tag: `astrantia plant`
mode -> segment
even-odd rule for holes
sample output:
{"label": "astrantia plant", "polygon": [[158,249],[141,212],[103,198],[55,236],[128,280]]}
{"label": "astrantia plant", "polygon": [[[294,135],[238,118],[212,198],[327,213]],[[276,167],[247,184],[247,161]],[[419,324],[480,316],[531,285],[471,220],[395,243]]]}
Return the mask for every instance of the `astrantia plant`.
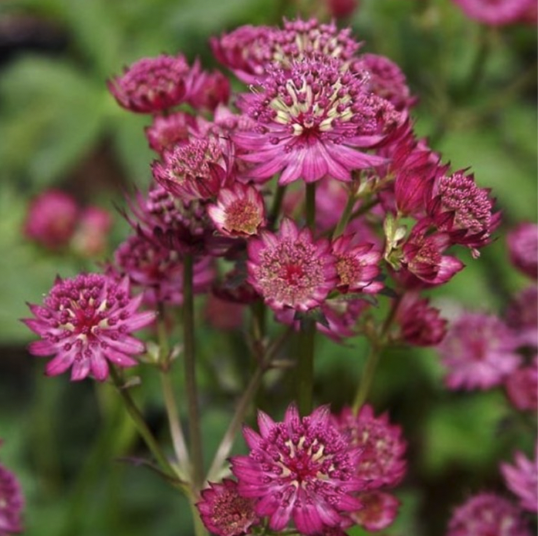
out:
{"label": "astrantia plant", "polygon": [[[147,462],[191,502],[196,535],[290,534],[340,536],[356,525],[369,532],[388,528],[397,517],[401,501],[396,492],[408,469],[406,432],[381,407],[381,416],[370,402],[376,366],[386,348],[393,345],[440,346],[450,388],[484,388],[528,380],[508,379],[522,367],[521,342],[511,325],[526,314],[516,302],[509,321],[476,313],[452,323],[444,343],[447,322],[424,294],[451,281],[465,266],[460,254],[476,256],[491,241],[501,218],[489,189],[480,187],[471,171],[451,169],[446,156],[437,154],[413,131],[412,108],[416,101],[399,66],[383,56],[364,54],[350,31],[313,20],[284,21],[282,28],[245,26],[210,41],[216,58],[240,80],[232,81],[219,71],[206,72],[197,59],[191,66],[181,54],[141,59],[107,84],[120,107],[149,116],[145,134],[154,153],[147,188],[128,198],[123,214],[132,229],[99,273],[85,273],[69,279],[58,278],[41,305],[29,305],[34,316],[24,321],[40,339],[29,345],[31,354],[51,358],[44,370],[50,376],[70,371],[72,380],[112,381],[153,457]],[[204,463],[205,442],[200,425],[202,384],[197,378],[202,341],[195,304],[203,294],[210,294],[207,317],[223,329],[240,327],[251,356],[243,356],[247,384],[210,464]],[[316,338],[323,335],[344,344],[352,337],[363,337],[370,348],[353,399],[345,408],[330,407],[331,400],[314,400],[313,391]],[[492,495],[484,495],[456,511],[449,530],[453,536],[472,534],[467,519],[489,528],[491,514],[515,524],[510,536],[527,534],[513,507]],[[157,440],[131,394],[131,388],[155,374],[160,376],[173,451],[171,456]],[[229,455],[269,370],[294,387],[281,421],[277,409],[258,408],[258,430],[243,426],[248,453]],[[519,245],[529,238],[517,236],[513,254],[527,274],[535,271]],[[178,391],[186,396],[186,434],[175,403]],[[511,489],[520,489],[521,479],[514,468],[504,468]],[[183,365],[182,386],[178,386],[171,370]],[[202,399],[205,405],[218,398],[208,390]],[[248,311],[244,325],[237,308]],[[136,367],[136,381],[125,369]],[[60,231],[71,232],[70,219]],[[521,409],[533,405],[526,398]]]}

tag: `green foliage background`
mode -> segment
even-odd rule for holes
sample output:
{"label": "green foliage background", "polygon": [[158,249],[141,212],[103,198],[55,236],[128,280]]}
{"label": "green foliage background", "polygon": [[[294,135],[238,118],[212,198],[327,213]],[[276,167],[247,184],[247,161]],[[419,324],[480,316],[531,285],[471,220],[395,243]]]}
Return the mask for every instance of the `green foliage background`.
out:
{"label": "green foliage background", "polygon": [[[243,24],[275,24],[299,10],[292,2],[269,0],[4,0],[0,5],[0,18],[7,27],[22,17],[35,17],[66,41],[59,51],[18,51],[0,70],[0,317],[0,437],[5,439],[0,460],[19,474],[27,497],[26,520],[27,536],[189,535],[189,507],[149,470],[117,459],[145,454],[110,387],[69,383],[65,377],[42,379],[43,362],[28,356],[23,348],[32,335],[17,319],[27,315],[26,302],[39,302],[57,273],[68,277],[81,269],[80,260],[48,255],[23,240],[20,229],[30,197],[48,187],[63,187],[84,200],[112,209],[114,203],[122,204],[122,190],[147,184],[152,157],[141,130],[148,120],[120,110],[106,90],[105,80],[139,57],[182,51],[191,61],[198,55],[206,67],[215,66],[207,43],[208,37]],[[505,220],[497,241],[477,260],[466,258],[467,269],[434,295],[446,312],[459,306],[501,313],[509,296],[527,283],[507,262],[504,233],[519,221],[536,221],[536,67],[535,30],[524,26],[493,31],[465,18],[451,1],[364,0],[348,22],[365,43],[363,50],[386,55],[401,65],[420,103],[414,113],[417,128],[455,169],[472,166],[479,184],[493,188]],[[389,408],[392,420],[402,424],[409,442],[410,472],[399,493],[403,504],[401,517],[387,535],[442,535],[452,507],[472,492],[484,488],[503,490],[496,465],[500,459],[510,460],[514,447],[532,451],[525,422],[510,410],[502,393],[450,393],[442,388],[442,371],[433,350],[393,351],[384,357],[375,381],[372,401],[379,412]],[[206,458],[214,451],[244,380],[244,347],[239,332],[222,340],[207,326],[201,327],[202,381],[207,390],[203,403],[203,425],[207,439]],[[320,338],[316,366],[316,399],[338,407],[349,401],[366,354],[360,338],[342,346]],[[136,392],[153,426],[166,439],[158,385],[149,377]],[[270,378],[258,402],[278,417],[289,400],[289,380],[284,377]],[[119,217],[111,242],[120,242],[126,230]],[[482,62],[475,62],[484,41],[489,51]],[[469,84],[477,64],[480,78]],[[225,395],[214,394],[216,384]]]}

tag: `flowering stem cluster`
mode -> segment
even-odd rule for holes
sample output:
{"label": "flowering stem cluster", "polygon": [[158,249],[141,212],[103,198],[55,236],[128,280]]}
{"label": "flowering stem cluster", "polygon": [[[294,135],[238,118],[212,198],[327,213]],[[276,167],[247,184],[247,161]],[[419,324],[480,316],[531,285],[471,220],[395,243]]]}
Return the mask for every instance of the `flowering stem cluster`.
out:
{"label": "flowering stem cluster", "polygon": [[[218,535],[266,534],[341,535],[354,524],[373,531],[390,526],[400,505],[392,490],[404,478],[406,445],[399,426],[390,424],[386,413],[378,417],[367,402],[378,361],[388,344],[436,345],[445,337],[445,322],[421,293],[449,281],[464,267],[451,248],[468,248],[476,258],[501,220],[488,189],[480,188],[467,170],[454,171],[414,133],[411,113],[414,102],[401,70],[386,57],[360,53],[360,42],[333,24],[299,20],[284,22],[283,28],[244,26],[210,41],[215,57],[249,88],[237,93],[230,105],[230,83],[223,73],[204,71],[197,60],[191,67],[182,55],[141,59],[109,82],[109,89],[122,108],[152,117],[145,136],[156,154],[149,189],[129,200],[126,216],[133,230],[102,274],[82,274],[70,280],[58,280],[42,305],[30,305],[34,317],[24,321],[41,339],[29,347],[34,356],[52,356],[46,374],[57,375],[71,369],[71,379],[111,379],[164,476],[190,497],[198,536],[207,530]],[[207,316],[217,328],[236,328],[243,323],[237,308],[251,311],[250,351],[253,370],[207,473],[200,425],[206,399],[199,394],[197,344],[198,295],[208,294]],[[367,337],[371,345],[352,407],[333,415],[328,406],[314,406],[315,340],[324,335],[340,343],[359,334]],[[137,365],[142,378],[153,367],[159,371],[175,460],[170,461],[145,422],[129,391],[133,386],[122,369]],[[291,375],[296,390],[281,422],[258,410],[258,432],[245,426],[242,432],[250,453],[226,461],[267,370]],[[187,430],[185,436],[171,371],[178,353],[170,343],[178,311],[180,315]],[[145,344],[130,334],[155,322],[158,344]],[[374,307],[388,295],[393,297],[386,318],[379,319]],[[286,342],[297,331],[298,355],[290,355]],[[276,338],[269,312],[284,327]]]}

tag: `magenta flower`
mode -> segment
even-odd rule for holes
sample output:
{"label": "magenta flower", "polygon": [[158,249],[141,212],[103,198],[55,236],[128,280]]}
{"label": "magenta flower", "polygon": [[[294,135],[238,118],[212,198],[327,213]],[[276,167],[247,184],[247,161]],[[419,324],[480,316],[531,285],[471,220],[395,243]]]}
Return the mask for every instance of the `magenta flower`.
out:
{"label": "magenta flower", "polygon": [[274,234],[268,231],[261,231],[259,238],[251,239],[248,243],[247,281],[256,289],[270,307],[277,310],[287,307],[300,311],[306,311],[320,305],[336,284],[336,272],[329,242],[323,238],[314,242],[310,230],[306,229],[299,230],[292,220],[284,218],[278,233]]}
{"label": "magenta flower", "polygon": [[107,85],[109,90],[120,106],[132,112],[145,113],[157,113],[177,105],[184,100],[186,90],[185,85],[185,78],[189,72],[189,67],[184,57],[180,55],[176,57],[165,55],[161,55],[155,58],[143,58],[124,70],[124,74],[108,81]]}
{"label": "magenta flower", "polygon": [[[426,234],[427,227],[420,221],[412,230],[407,240],[403,246],[402,265],[409,273],[428,285],[440,285],[448,282],[453,276],[464,268],[464,264],[455,257],[442,254],[450,245],[450,236],[444,233]],[[405,279],[409,274],[402,272],[403,284],[407,286]],[[411,280],[409,286],[414,287]]]}
{"label": "magenta flower", "polygon": [[135,231],[140,232],[150,240],[156,239],[163,247],[180,252],[186,252],[205,253],[210,247],[210,243],[215,241],[213,237],[215,228],[206,212],[206,207],[203,201],[192,201],[188,202],[173,196],[164,187],[154,183],[146,198],[139,192],[133,200],[128,200],[129,206],[135,218],[123,213],[126,218]]}
{"label": "magenta flower", "polygon": [[[178,305],[183,304],[183,261],[177,252],[164,247],[155,240],[150,240],[138,234],[130,237],[117,248],[114,256],[115,262],[121,274],[128,276],[132,284],[141,287],[143,291],[144,303],[153,306],[159,303],[168,303]],[[209,257],[201,257],[195,264],[193,270],[193,293],[207,292],[215,276],[214,269]]]}
{"label": "magenta flower", "polygon": [[231,150],[229,146],[214,136],[203,138],[190,137],[188,142],[177,145],[171,149],[163,152],[163,161],[155,161],[152,165],[153,176],[156,182],[173,195],[178,197],[185,201],[198,200],[205,200],[216,196],[220,189],[227,185],[231,169],[229,158],[231,154]]}
{"label": "magenta flower", "polygon": [[113,224],[113,220],[110,212],[99,207],[90,206],[83,210],[80,215],[77,226],[76,232],[72,240],[72,248],[84,257],[94,257],[103,254],[107,247],[111,228]]}
{"label": "magenta flower", "polygon": [[455,509],[448,526],[447,536],[476,536],[480,535],[495,536],[531,536],[531,532],[521,516],[520,510],[504,498],[492,493],[481,493],[471,497],[462,505]]}
{"label": "magenta flower", "polygon": [[478,313],[468,313],[463,314],[452,323],[445,338],[438,348],[443,363],[447,369],[446,384],[451,389],[487,389],[502,383],[507,375],[514,371],[520,364],[521,358],[516,351],[518,344],[509,328],[497,316]]}
{"label": "magenta flower", "polygon": [[144,344],[129,334],[152,323],[156,314],[152,312],[138,312],[142,297],[131,298],[129,294],[129,283],[126,277],[120,282],[101,274],[81,274],[72,279],[57,279],[49,294],[45,297],[43,305],[28,305],[35,317],[23,320],[28,327],[40,336],[42,340],[30,343],[29,350],[33,356],[55,356],[46,366],[46,374],[52,376],[61,374],[71,367],[71,381],[81,380],[91,374],[96,380],[103,381],[109,376],[109,362],[121,367],[129,367],[138,363],[131,357],[144,352]]}
{"label": "magenta flower", "polygon": [[507,324],[513,331],[518,340],[519,346],[538,349],[538,288],[535,284],[524,289],[515,296],[508,307],[505,316]]}
{"label": "magenta flower", "polygon": [[538,442],[535,448],[535,459],[531,461],[522,452],[516,452],[515,457],[515,465],[511,465],[506,463],[501,463],[501,472],[508,488],[519,498],[520,506],[524,509],[534,513],[538,512]]}
{"label": "magenta flower", "polygon": [[363,489],[371,490],[383,487],[394,487],[401,481],[405,474],[407,466],[404,456],[406,449],[406,442],[401,436],[401,427],[397,425],[390,425],[387,412],[376,418],[371,405],[364,405],[356,416],[349,407],[345,407],[339,415],[333,418],[339,431],[348,437],[351,444],[362,452],[355,469],[356,476],[363,483]]}
{"label": "magenta flower", "polygon": [[261,194],[255,187],[245,185],[241,183],[235,183],[231,188],[223,188],[219,192],[216,204],[209,205],[207,209],[207,213],[220,233],[226,236],[233,237],[245,237],[258,234],[261,227],[265,226],[265,205]]}
{"label": "magenta flower", "polygon": [[306,535],[320,534],[327,528],[339,526],[342,520],[342,513],[355,511],[360,508],[360,501],[353,495],[362,487],[355,474],[355,467],[360,455],[359,450],[350,447],[347,441],[330,422],[329,408],[325,406],[318,408],[309,416],[301,418],[295,406],[289,405],[282,423],[276,423],[264,412],[258,411],[259,434],[245,426],[243,434],[250,451],[249,456],[236,456],[231,459],[232,471],[239,481],[238,491],[242,497],[256,499],[255,510],[258,516],[269,516],[269,527],[275,531],[282,531],[292,518],[299,533]]}
{"label": "magenta flower", "polygon": [[205,527],[213,534],[217,536],[239,536],[249,533],[250,526],[257,525],[260,521],[254,510],[254,500],[238,495],[237,482],[230,479],[225,479],[220,483],[209,483],[210,487],[205,489],[201,493],[201,500],[196,504]]}
{"label": "magenta flower", "polygon": [[522,223],[514,229],[509,232],[507,236],[507,242],[510,260],[521,272],[534,279],[538,279],[538,225],[533,223]]}
{"label": "magenta flower", "polygon": [[374,54],[364,54],[360,56],[360,65],[370,73],[370,77],[368,83],[370,91],[379,96],[391,102],[398,111],[402,111],[410,108],[417,100],[411,97],[409,88],[405,76],[399,67],[387,57]]}
{"label": "magenta flower", "polygon": [[194,63],[185,81],[186,87],[186,93],[185,100],[189,104],[196,110],[207,110],[214,111],[219,104],[226,104],[230,96],[230,84],[227,78],[219,71],[208,72],[201,69],[198,58]]}
{"label": "magenta flower", "polygon": [[398,513],[400,501],[391,494],[375,490],[377,491],[373,491],[360,493],[358,496],[362,504],[362,508],[356,512],[350,514],[351,519],[358,525],[369,531],[377,531],[382,530],[390,526],[394,521]]}
{"label": "magenta flower", "polygon": [[530,365],[519,368],[512,372],[505,380],[505,389],[509,400],[514,407],[521,411],[538,411],[538,357],[535,356]]}
{"label": "magenta flower", "polygon": [[250,84],[259,82],[267,76],[268,69],[272,66],[288,70],[294,61],[301,61],[307,56],[318,54],[327,58],[334,58],[347,62],[351,60],[359,48],[359,44],[351,37],[349,29],[339,30],[334,23],[322,24],[314,19],[307,21],[299,20],[289,21],[285,20],[283,29],[264,27],[242,26],[218,39],[213,37],[211,44],[215,57],[223,64],[233,71],[236,76],[244,82]]}
{"label": "magenta flower", "polygon": [[150,148],[160,154],[166,150],[170,150],[180,142],[187,141],[189,136],[189,129],[195,125],[195,118],[187,113],[181,111],[165,116],[154,116],[152,124],[144,129]]}
{"label": "magenta flower", "polygon": [[338,276],[338,280],[337,287],[340,292],[352,292],[377,293],[383,288],[383,284],[375,279],[380,275],[380,267],[381,253],[374,249],[374,244],[357,244],[357,234],[348,234],[338,237],[332,244],[332,252],[336,259],[336,268]]}
{"label": "magenta flower", "polygon": [[440,311],[436,308],[430,306],[428,298],[420,298],[419,294],[415,292],[406,292],[402,298],[398,307],[396,315],[396,321],[400,324],[401,334],[401,338],[407,343],[416,346],[433,346],[439,344],[443,339],[446,333],[446,327],[447,321],[440,316]]}
{"label": "magenta flower", "polygon": [[351,181],[351,171],[382,164],[385,159],[360,151],[379,142],[397,122],[398,114],[390,103],[366,91],[363,73],[344,69],[340,61],[324,56],[311,56],[293,64],[289,70],[268,67],[268,74],[257,92],[244,96],[237,105],[259,124],[253,131],[236,132],[232,138],[238,147],[249,153],[241,154],[240,158],[255,165],[249,172],[249,176],[256,179],[268,178],[280,172],[279,184],[284,185],[301,178],[308,183],[320,180],[327,175],[342,181]]}
{"label": "magenta flower", "polygon": [[31,202],[24,225],[24,232],[27,237],[40,245],[52,250],[57,250],[67,246],[74,233],[78,216],[78,206],[73,197],[61,191],[52,189],[42,193]]}
{"label": "magenta flower", "polygon": [[15,475],[0,463],[0,536],[8,536],[21,533],[23,531],[21,515],[24,505],[24,500],[21,487]]}
{"label": "magenta flower", "polygon": [[512,24],[522,20],[535,4],[535,0],[454,0],[452,1],[461,7],[461,8],[468,17],[482,23],[493,26],[500,26]]}
{"label": "magenta flower", "polygon": [[487,245],[491,240],[491,234],[499,225],[501,216],[499,212],[493,213],[494,200],[489,197],[490,189],[478,188],[472,174],[466,175],[464,170],[456,172],[449,176],[444,175],[437,177],[433,184],[428,205],[428,212],[439,230],[449,234],[452,243],[465,245],[471,248],[474,256],[478,256],[477,248]]}

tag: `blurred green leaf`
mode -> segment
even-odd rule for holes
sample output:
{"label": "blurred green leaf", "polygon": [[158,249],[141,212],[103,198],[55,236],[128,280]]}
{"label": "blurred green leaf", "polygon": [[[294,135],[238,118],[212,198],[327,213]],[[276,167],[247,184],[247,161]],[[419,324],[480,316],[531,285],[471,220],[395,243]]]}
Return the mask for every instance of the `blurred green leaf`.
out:
{"label": "blurred green leaf", "polygon": [[4,114],[0,129],[0,159],[3,163],[2,174],[9,176],[23,174],[37,190],[59,181],[78,161],[90,151],[101,130],[105,116],[106,105],[104,85],[99,87],[81,71],[68,62],[28,56],[13,64],[4,74],[0,83],[0,97]]}

